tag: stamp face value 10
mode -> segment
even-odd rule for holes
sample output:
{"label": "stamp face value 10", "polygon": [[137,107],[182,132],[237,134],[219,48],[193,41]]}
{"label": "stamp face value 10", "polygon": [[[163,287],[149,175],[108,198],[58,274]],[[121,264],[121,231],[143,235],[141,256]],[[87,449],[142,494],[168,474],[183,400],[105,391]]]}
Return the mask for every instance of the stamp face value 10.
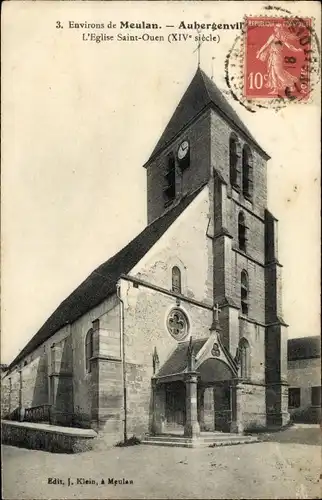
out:
{"label": "stamp face value 10", "polygon": [[305,100],[310,92],[311,33],[311,19],[307,18],[247,17],[246,22],[245,38],[244,81],[244,96],[248,99],[264,98],[266,99],[278,97],[301,100]]}

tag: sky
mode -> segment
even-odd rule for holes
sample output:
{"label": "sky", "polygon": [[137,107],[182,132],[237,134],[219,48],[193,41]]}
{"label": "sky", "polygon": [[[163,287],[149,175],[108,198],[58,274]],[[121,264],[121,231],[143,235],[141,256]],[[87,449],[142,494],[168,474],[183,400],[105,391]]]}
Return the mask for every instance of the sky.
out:
{"label": "sky", "polygon": [[[7,364],[15,357],[64,298],[98,266],[131,240],[146,224],[146,185],[144,165],[198,67],[195,40],[181,43],[108,41],[99,43],[82,41],[82,33],[101,32],[117,35],[120,31],[67,28],[69,21],[107,24],[110,20],[119,26],[120,20],[155,22],[163,26],[156,34],[167,35],[170,31],[165,25],[178,25],[180,21],[237,23],[247,15],[267,15],[262,2],[234,2],[234,9],[226,2],[107,2],[7,2],[3,9],[2,28],[2,269],[1,360]],[[205,42],[201,48],[201,67],[215,82],[257,140],[272,158],[268,163],[268,206],[279,220],[279,258],[283,266],[283,306],[290,337],[319,334],[320,277],[320,203],[319,130],[320,107],[317,90],[306,104],[291,104],[279,111],[269,108],[250,113],[229,95],[224,76],[225,59],[239,31],[220,31],[220,42]],[[285,2],[286,9],[292,7],[294,15],[313,15],[317,26],[320,14],[317,2]],[[58,19],[64,28],[55,28]]]}

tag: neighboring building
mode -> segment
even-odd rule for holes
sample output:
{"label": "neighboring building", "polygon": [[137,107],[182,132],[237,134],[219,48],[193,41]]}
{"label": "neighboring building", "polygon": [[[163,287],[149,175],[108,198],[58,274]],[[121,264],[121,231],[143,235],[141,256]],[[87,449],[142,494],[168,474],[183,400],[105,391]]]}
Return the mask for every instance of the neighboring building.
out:
{"label": "neighboring building", "polygon": [[273,425],[281,426],[289,422],[287,382],[287,335],[281,309],[281,268],[277,253],[277,221],[267,209],[267,180],[266,163],[269,158],[210,79],[199,68],[146,164],[148,226],[130,243],[97,269],[62,303],[10,365],[7,377],[10,395],[7,411],[50,404],[53,422],[92,427],[100,431],[102,438],[114,441],[131,434],[159,433],[174,428],[182,429],[188,437],[198,434],[199,430],[226,430],[236,432]]}
{"label": "neighboring building", "polygon": [[288,340],[288,372],[289,394],[289,411],[293,420],[299,422],[314,422],[319,423],[321,420],[321,340],[320,336],[313,336],[311,337],[296,338]]}

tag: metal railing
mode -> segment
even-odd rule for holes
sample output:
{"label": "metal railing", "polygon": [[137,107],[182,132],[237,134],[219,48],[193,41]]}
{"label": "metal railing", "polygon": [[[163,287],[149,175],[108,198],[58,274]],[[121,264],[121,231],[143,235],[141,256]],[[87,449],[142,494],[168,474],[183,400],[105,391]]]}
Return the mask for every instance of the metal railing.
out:
{"label": "metal railing", "polygon": [[47,404],[43,404],[45,405],[34,406],[36,407],[26,408],[24,409],[24,413],[23,420],[27,422],[44,422],[51,423],[51,405]]}

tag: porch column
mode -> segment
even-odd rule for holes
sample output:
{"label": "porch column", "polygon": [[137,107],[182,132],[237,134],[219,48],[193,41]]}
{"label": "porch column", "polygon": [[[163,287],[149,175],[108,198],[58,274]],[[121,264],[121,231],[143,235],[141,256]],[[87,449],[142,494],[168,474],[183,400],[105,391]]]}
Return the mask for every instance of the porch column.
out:
{"label": "porch column", "polygon": [[243,423],[242,406],[242,387],[238,385],[238,381],[232,381],[231,389],[231,404],[232,416],[230,432],[242,434],[244,429]]}
{"label": "porch column", "polygon": [[165,384],[157,384],[157,380],[152,380],[153,402],[153,412],[152,423],[151,434],[156,435],[164,433],[165,415]]}
{"label": "porch column", "polygon": [[186,394],[186,421],[184,431],[184,436],[194,438],[198,437],[200,434],[200,427],[198,422],[197,407],[197,389],[198,377],[197,372],[188,372],[185,374]]}

